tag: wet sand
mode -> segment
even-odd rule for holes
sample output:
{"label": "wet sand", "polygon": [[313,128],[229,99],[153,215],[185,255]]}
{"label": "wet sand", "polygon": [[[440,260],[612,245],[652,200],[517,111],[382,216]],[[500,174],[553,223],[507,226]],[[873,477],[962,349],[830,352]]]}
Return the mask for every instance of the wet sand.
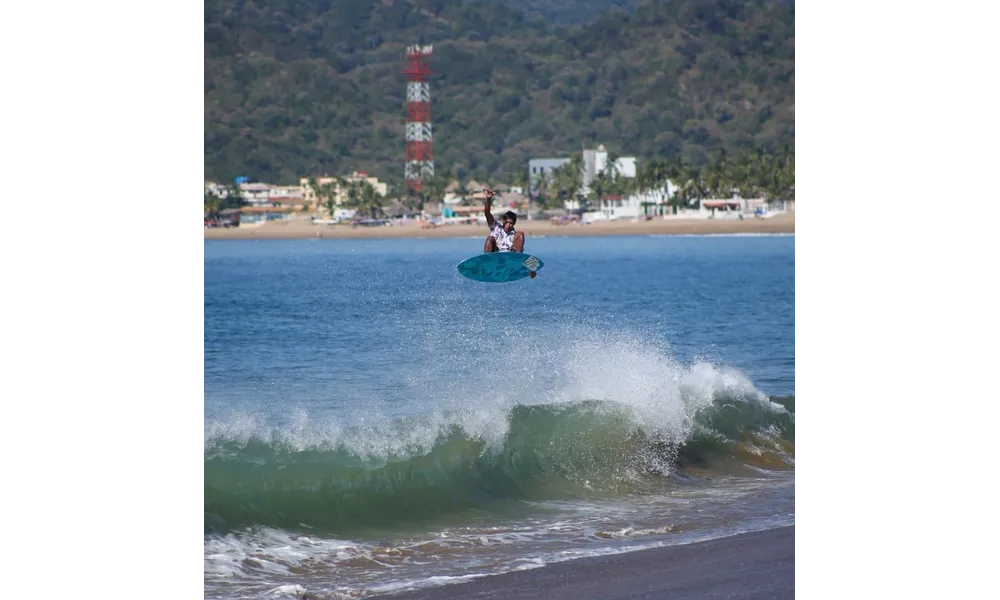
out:
{"label": "wet sand", "polygon": [[795,527],[790,526],[766,531],[755,532],[686,545],[659,548],[609,556],[578,559],[535,569],[479,578],[469,582],[377,597],[387,600],[457,600],[461,599],[496,600],[628,600],[668,598],[675,600],[736,599],[742,600],[773,599],[793,599],[795,595]]}
{"label": "wet sand", "polygon": [[[525,232],[529,239],[534,236],[589,236],[622,235],[732,234],[747,233],[795,233],[795,214],[791,212],[764,219],[692,219],[598,222],[586,225],[575,224],[555,225],[548,221],[523,221],[518,223],[518,229]],[[404,226],[354,227],[347,225],[315,225],[307,221],[289,221],[285,222],[271,222],[257,226],[205,229],[204,239],[317,239],[382,238],[486,237],[486,225],[448,225],[425,229],[415,222]]]}

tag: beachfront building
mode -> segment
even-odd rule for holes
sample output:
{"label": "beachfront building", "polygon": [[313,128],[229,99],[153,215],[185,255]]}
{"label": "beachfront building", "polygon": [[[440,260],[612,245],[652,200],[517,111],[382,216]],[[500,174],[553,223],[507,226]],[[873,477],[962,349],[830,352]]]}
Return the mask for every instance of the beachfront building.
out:
{"label": "beachfront building", "polygon": [[777,200],[769,201],[763,198],[742,198],[737,192],[731,198],[719,199],[706,199],[701,201],[698,208],[688,212],[696,212],[695,216],[705,216],[705,218],[767,218],[786,211],[794,211],[794,203]]}
{"label": "beachfront building", "polygon": [[[614,177],[625,177],[634,178],[637,174],[637,160],[635,156],[621,157],[617,158],[614,165],[609,165],[609,154],[605,146],[601,144],[595,149],[586,149],[582,150],[583,166],[581,190],[566,201],[565,206],[566,210],[575,211],[581,208],[578,196],[586,196],[590,194],[590,185],[600,172],[604,172]],[[533,197],[537,192],[537,184],[538,178],[544,177],[550,185],[554,182],[552,178],[552,170],[570,162],[571,158],[538,158],[529,160],[529,170],[530,192]]]}
{"label": "beachfront building", "polygon": [[765,218],[789,209],[782,203],[768,202],[762,199],[744,199],[735,193],[729,198],[705,198],[696,203],[692,201],[691,206],[674,207],[670,202],[680,189],[669,179],[662,188],[644,191],[627,196],[604,196],[600,201],[598,211],[585,213],[584,219],[588,221],[629,219],[636,220],[651,218],[676,219],[722,219]]}
{"label": "beachfront building", "polygon": [[570,162],[570,158],[537,158],[529,160],[528,170],[529,194],[534,197],[538,190],[538,181],[544,178],[550,185],[553,183],[552,174],[553,170],[565,164]]}
{"label": "beachfront building", "polygon": [[613,166],[609,164],[607,148],[601,143],[596,150],[583,150],[583,195],[589,195],[590,191],[589,187],[598,174],[603,172],[607,175],[613,177],[622,177],[635,178],[637,173],[637,157],[618,157]]}
{"label": "beachfront building", "polygon": [[348,185],[355,184],[359,185],[365,183],[372,185],[375,190],[380,196],[385,197],[388,192],[388,187],[387,183],[381,182],[375,177],[370,175],[366,172],[354,172],[346,178]]}
{"label": "beachfront building", "polygon": [[[317,192],[312,186],[310,182],[310,177],[300,178],[300,186],[303,192],[303,199],[306,204],[314,208],[318,207],[321,201],[318,196]],[[315,178],[316,185],[338,184],[335,177],[324,176]]]}
{"label": "beachfront building", "polygon": [[[325,176],[315,178],[317,185],[331,184],[335,186],[333,198],[336,205],[340,206],[346,203],[348,199],[348,191],[351,185],[360,185],[364,183],[370,184],[380,196],[386,197],[388,190],[388,186],[386,182],[381,182],[375,177],[371,176],[366,172],[355,172],[343,178],[347,185],[343,187],[339,185],[337,177]],[[310,184],[310,178],[304,177],[299,179],[304,203],[315,208],[321,208],[325,200],[319,197],[316,191]]]}
{"label": "beachfront building", "polygon": [[668,180],[662,188],[644,191],[625,196],[604,196],[599,203],[599,209],[594,213],[586,213],[590,220],[601,220],[640,219],[665,216],[670,213],[669,200],[677,190],[676,186]]}
{"label": "beachfront building", "polygon": [[221,185],[213,181],[205,182],[205,194],[211,194],[218,198],[223,199],[228,198],[230,191],[230,186]]}
{"label": "beachfront building", "polygon": [[271,192],[276,186],[272,184],[257,182],[245,182],[239,184],[240,193],[245,202],[251,206],[267,206],[270,204],[269,199]]}
{"label": "beachfront building", "polygon": [[278,207],[284,207],[299,211],[304,209],[304,193],[301,186],[274,186],[269,193],[268,201],[271,206]]}

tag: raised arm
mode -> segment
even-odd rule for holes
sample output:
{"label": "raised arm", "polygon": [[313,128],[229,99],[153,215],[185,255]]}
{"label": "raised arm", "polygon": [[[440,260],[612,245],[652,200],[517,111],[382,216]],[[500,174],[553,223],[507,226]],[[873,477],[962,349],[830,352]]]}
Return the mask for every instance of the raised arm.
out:
{"label": "raised arm", "polygon": [[488,226],[488,227],[492,228],[495,220],[491,212],[491,207],[492,199],[495,193],[493,190],[487,188],[483,190],[486,195],[486,198],[484,207],[484,211]]}

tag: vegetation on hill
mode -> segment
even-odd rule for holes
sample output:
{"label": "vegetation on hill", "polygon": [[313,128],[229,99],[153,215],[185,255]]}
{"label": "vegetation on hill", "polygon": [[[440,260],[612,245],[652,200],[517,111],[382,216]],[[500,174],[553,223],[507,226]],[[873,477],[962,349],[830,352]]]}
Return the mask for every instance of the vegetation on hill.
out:
{"label": "vegetation on hill", "polygon": [[[784,146],[794,148],[794,4],[762,0],[643,0],[631,14],[616,9],[585,25],[556,29],[514,8],[514,2],[439,0],[205,0],[205,178],[228,182],[240,175],[275,183],[293,183],[303,176],[368,171],[398,188],[403,170],[405,83],[402,73],[406,44],[434,43],[430,66],[436,171],[460,179],[507,179],[524,172],[530,157],[563,156],[602,143],[617,154],[640,156],[640,162],[678,160],[699,167],[708,164],[712,153],[721,148],[734,155],[756,149],[771,155]],[[585,0],[552,1],[552,5],[583,6]]]}
{"label": "vegetation on hill", "polygon": [[506,4],[523,12],[530,19],[541,19],[553,26],[578,25],[593,21],[602,15],[616,9],[632,12],[639,3],[639,0],[505,0]]}

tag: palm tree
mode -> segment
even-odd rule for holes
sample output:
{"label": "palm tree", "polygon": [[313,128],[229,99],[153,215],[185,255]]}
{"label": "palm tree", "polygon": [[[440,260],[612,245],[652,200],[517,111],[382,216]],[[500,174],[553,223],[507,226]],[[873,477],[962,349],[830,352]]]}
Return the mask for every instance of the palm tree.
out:
{"label": "palm tree", "polygon": [[513,175],[511,178],[511,186],[518,187],[530,197],[529,190],[529,185],[530,183],[528,175],[526,171],[518,170]]}
{"label": "palm tree", "polygon": [[582,154],[577,154],[572,156],[570,162],[565,165],[565,173],[567,191],[570,197],[575,199],[580,200],[583,195],[583,191],[585,175],[584,163]]}
{"label": "palm tree", "polygon": [[317,185],[316,186],[315,181],[312,185],[318,201],[320,205],[324,205],[327,209],[330,217],[333,219],[337,187],[336,189],[335,184],[330,182]]}
{"label": "palm tree", "polygon": [[786,145],[778,156],[759,153],[754,155],[753,160],[758,166],[761,181],[760,186],[767,200],[787,200],[794,199],[794,156]]}
{"label": "palm tree", "polygon": [[615,179],[619,173],[618,160],[619,162],[620,157],[617,153],[611,152],[606,153],[606,163],[603,170],[609,179]]}
{"label": "palm tree", "polygon": [[646,162],[637,171],[634,184],[637,191],[642,192],[646,192],[655,188],[654,169],[656,165],[655,160]]}
{"label": "palm tree", "polygon": [[601,201],[607,193],[609,186],[611,182],[604,169],[596,174],[590,185],[590,192],[588,200],[596,200],[599,208],[601,205]]}
{"label": "palm tree", "polygon": [[623,196],[629,196],[638,191],[638,184],[635,177],[627,177],[618,172],[615,176],[611,178],[611,184],[609,190],[610,193]]}
{"label": "palm tree", "polygon": [[729,160],[725,149],[719,149],[715,154],[711,163],[705,166],[702,171],[702,178],[705,183],[705,190],[711,197],[728,199],[732,197],[732,192],[733,186],[730,177],[730,169]]}
{"label": "palm tree", "polygon": [[319,193],[319,183],[317,183],[315,177],[310,177],[309,180],[308,186],[312,191],[313,195],[316,196],[316,205],[317,211],[323,202],[322,198]]}
{"label": "palm tree", "polygon": [[[421,190],[421,194],[424,200],[428,202],[442,202],[444,195],[444,191],[449,183],[445,176],[435,174],[434,176],[422,182]],[[421,210],[424,208],[421,204]]]}
{"label": "palm tree", "polygon": [[247,203],[239,186],[234,184],[235,185],[225,186],[226,194],[220,198],[220,210],[232,208],[239,208],[246,205]]}
{"label": "palm tree", "polygon": [[755,198],[757,187],[755,183],[754,165],[749,152],[744,152],[730,162],[730,178],[737,192],[741,198],[748,199]]}
{"label": "palm tree", "polygon": [[213,218],[220,212],[221,202],[221,198],[212,192],[205,192],[204,197],[204,216],[207,218]]}
{"label": "palm tree", "polygon": [[706,188],[705,183],[702,178],[702,169],[694,165],[689,164],[684,174],[686,194],[689,208],[693,205],[694,208],[699,208],[701,201],[706,197]]}
{"label": "palm tree", "polygon": [[359,183],[353,182],[350,183],[347,191],[347,199],[345,205],[356,210],[356,214],[369,213],[372,219],[376,219],[382,207],[381,196],[370,182],[364,181]]}
{"label": "palm tree", "polygon": [[536,174],[533,178],[534,197],[540,208],[544,210],[550,207],[550,199],[552,184],[550,184],[549,178],[541,174]]}
{"label": "palm tree", "polygon": [[[657,176],[657,171],[660,161],[654,159],[649,161],[644,161],[638,169],[635,177],[630,183],[631,189],[636,193],[645,196],[654,190],[659,188]],[[648,206],[654,203],[643,200],[642,205],[643,214],[646,215]]]}
{"label": "palm tree", "polygon": [[551,171],[551,179],[552,183],[549,187],[551,192],[555,191],[555,196],[561,199],[564,203],[570,200],[579,198],[583,180],[583,162],[582,155],[578,154],[572,156],[569,162],[563,164],[555,168]]}
{"label": "palm tree", "polygon": [[677,185],[678,190],[669,203],[674,207],[675,215],[679,207],[686,207],[699,206],[701,201],[705,196],[706,190],[705,183],[702,178],[701,169],[685,161],[682,156],[678,154],[666,164],[665,170],[669,179]]}
{"label": "palm tree", "polygon": [[584,164],[582,154],[572,154],[569,161],[551,172],[559,182],[558,187],[566,192],[566,200],[573,199],[580,200],[584,176]]}

